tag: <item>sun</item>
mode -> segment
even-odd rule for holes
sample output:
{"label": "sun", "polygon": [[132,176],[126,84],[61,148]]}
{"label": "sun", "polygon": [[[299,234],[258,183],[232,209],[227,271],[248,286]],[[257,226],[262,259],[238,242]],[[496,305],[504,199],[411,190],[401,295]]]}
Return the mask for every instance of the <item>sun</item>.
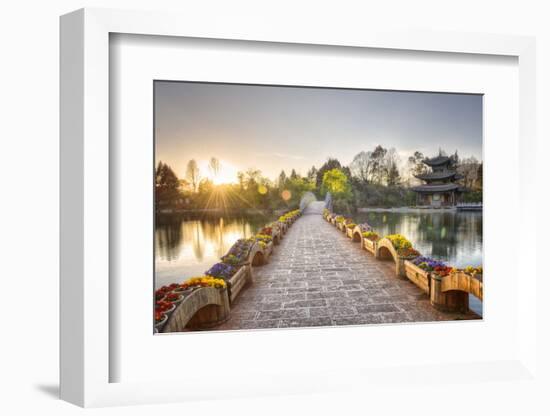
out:
{"label": "sun", "polygon": [[212,181],[214,185],[229,184],[233,184],[238,183],[238,169],[234,166],[228,162],[224,160],[219,160],[219,171],[215,175],[208,167],[208,161],[202,161],[201,165],[201,170],[206,173],[205,177]]}

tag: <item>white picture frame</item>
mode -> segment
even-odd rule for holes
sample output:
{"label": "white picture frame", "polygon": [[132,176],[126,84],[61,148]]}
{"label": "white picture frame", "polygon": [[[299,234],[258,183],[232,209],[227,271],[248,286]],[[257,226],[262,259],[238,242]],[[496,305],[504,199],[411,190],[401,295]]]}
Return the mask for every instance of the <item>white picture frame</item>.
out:
{"label": "white picture frame", "polygon": [[[143,35],[232,40],[395,50],[426,51],[446,54],[503,55],[517,58],[519,71],[519,189],[518,214],[525,214],[535,199],[534,183],[529,180],[529,149],[535,147],[535,43],[533,38],[514,36],[458,33],[388,32],[365,30],[335,33],[329,30],[305,31],[291,27],[284,28],[256,21],[237,29],[222,19],[206,27],[188,16],[176,14],[93,9],[83,9],[61,17],[61,341],[61,398],[81,406],[101,406],[275,394],[319,393],[391,383],[397,376],[409,383],[427,385],[445,371],[451,371],[455,379],[476,382],[486,379],[519,381],[536,378],[536,281],[539,276],[532,250],[524,244],[517,247],[518,263],[523,267],[522,286],[517,295],[519,325],[515,353],[497,361],[442,360],[436,365],[419,362],[416,368],[335,368],[320,377],[318,373],[265,373],[263,379],[239,383],[221,392],[199,387],[205,380],[202,374],[189,374],[176,382],[113,382],[110,367],[119,358],[110,347],[110,311],[114,308],[109,277],[114,262],[109,253],[110,229],[110,173],[114,169],[109,151],[110,113],[109,36],[115,33]],[[519,215],[518,226],[524,230],[522,240],[536,241],[536,216]],[[338,336],[334,331],[325,331],[318,339]]]}

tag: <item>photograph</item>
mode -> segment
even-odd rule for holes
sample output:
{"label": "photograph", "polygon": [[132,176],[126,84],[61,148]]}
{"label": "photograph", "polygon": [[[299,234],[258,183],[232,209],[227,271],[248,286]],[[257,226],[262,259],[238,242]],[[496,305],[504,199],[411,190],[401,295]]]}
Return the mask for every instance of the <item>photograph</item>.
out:
{"label": "photograph", "polygon": [[154,80],[154,112],[154,258],[153,329],[155,334],[203,331],[253,330],[483,320],[483,94],[456,93]]}

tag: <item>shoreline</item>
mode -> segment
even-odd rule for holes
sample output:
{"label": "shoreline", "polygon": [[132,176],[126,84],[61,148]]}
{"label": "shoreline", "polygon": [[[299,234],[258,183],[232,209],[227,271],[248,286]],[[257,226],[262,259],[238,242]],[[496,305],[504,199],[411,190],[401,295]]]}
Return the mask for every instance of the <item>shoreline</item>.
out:
{"label": "shoreline", "polygon": [[462,210],[455,206],[453,207],[442,207],[438,208],[430,207],[392,207],[388,208],[380,207],[362,207],[357,209],[357,213],[380,212],[385,212],[408,213],[418,213],[431,212],[436,213],[453,212],[451,213],[460,212],[482,212],[482,209],[466,209]]}

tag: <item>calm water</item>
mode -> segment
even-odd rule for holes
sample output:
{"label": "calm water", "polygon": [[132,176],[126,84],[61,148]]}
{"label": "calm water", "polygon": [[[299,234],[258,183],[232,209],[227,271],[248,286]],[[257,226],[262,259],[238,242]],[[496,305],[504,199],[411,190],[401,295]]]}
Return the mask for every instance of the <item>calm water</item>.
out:
{"label": "calm water", "polygon": [[216,216],[202,217],[161,217],[157,218],[155,237],[156,256],[155,261],[156,272],[155,281],[156,287],[175,282],[180,282],[189,277],[202,275],[228,251],[236,240],[252,236],[264,225],[274,220],[275,216],[252,215],[239,217],[222,217]]}
{"label": "calm water", "polygon": [[[482,212],[423,212],[419,213],[371,212],[353,215],[356,221],[369,223],[381,236],[397,233],[402,234],[408,238],[416,249],[426,256],[441,260],[452,266],[462,268],[470,265],[475,266],[482,265]],[[482,316],[482,303],[470,294],[470,309]]]}
{"label": "calm water", "polygon": [[371,212],[353,215],[356,221],[369,223],[381,236],[398,233],[406,236],[423,255],[444,261],[450,265],[461,268],[469,265],[476,266],[482,264],[482,212],[411,212],[407,213],[387,212]]}

